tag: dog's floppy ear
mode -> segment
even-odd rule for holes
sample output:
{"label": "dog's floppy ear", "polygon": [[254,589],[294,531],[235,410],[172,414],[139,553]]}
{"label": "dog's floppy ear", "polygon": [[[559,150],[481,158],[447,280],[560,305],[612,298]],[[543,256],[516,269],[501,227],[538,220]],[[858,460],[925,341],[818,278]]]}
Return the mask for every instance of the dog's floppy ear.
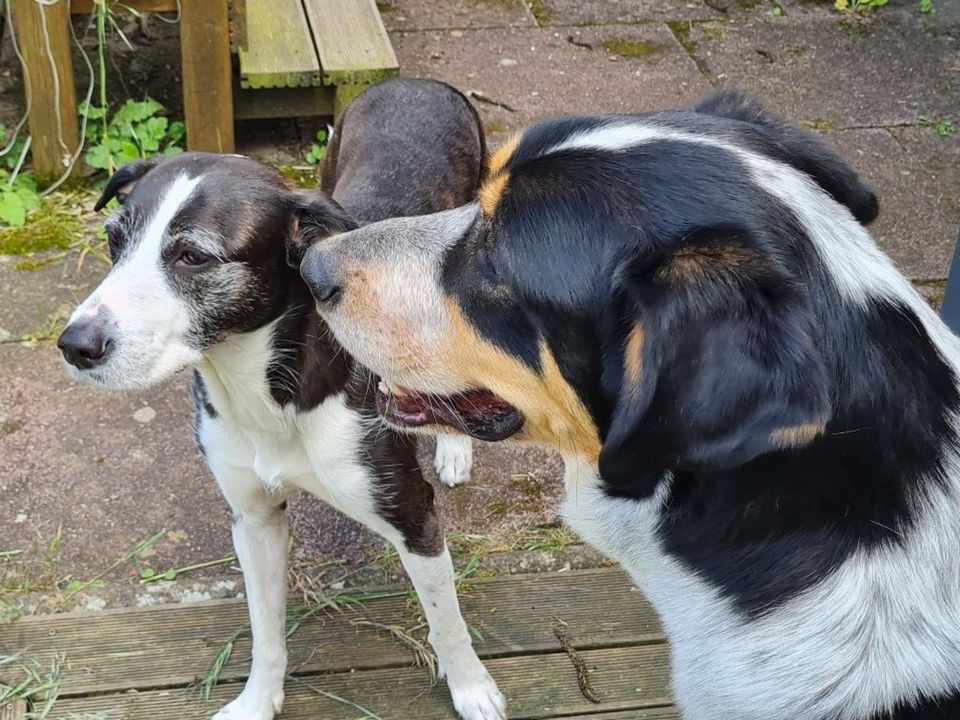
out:
{"label": "dog's floppy ear", "polygon": [[159,164],[160,160],[155,158],[148,160],[137,160],[129,163],[120,168],[111,176],[106,185],[101,196],[94,207],[94,211],[100,211],[112,199],[116,197],[121,206],[138,181],[148,172]]}
{"label": "dog's floppy ear", "polygon": [[871,188],[862,182],[854,171],[814,133],[803,129],[768,111],[762,104],[737,90],[725,89],[711,94],[699,102],[694,109],[700,113],[744,121],[759,127],[770,136],[783,160],[811,177],[838,202],[848,207],[857,220],[865,225],[875,220],[879,212],[878,200]]}
{"label": "dog's floppy ear", "polygon": [[605,437],[599,461],[600,475],[615,493],[637,497],[649,496],[667,471],[720,471],[734,468],[772,451],[803,446],[822,433],[830,413],[826,363],[816,343],[814,318],[803,287],[791,282],[782,266],[761,254],[749,237],[735,230],[708,230],[686,234],[680,246],[643,265],[628,264],[617,280],[628,322],[621,328],[622,376],[612,422]]}
{"label": "dog's floppy ear", "polygon": [[288,265],[294,268],[299,268],[307,249],[315,243],[330,236],[356,229],[358,225],[341,206],[322,192],[317,191],[308,195],[294,195],[293,200],[293,215],[290,228],[285,245],[286,260]]}

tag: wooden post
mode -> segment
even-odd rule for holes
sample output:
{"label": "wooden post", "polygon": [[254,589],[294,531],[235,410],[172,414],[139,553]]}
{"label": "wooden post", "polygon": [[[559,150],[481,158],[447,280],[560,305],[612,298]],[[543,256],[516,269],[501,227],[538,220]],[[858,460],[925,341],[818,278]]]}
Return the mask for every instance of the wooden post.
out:
{"label": "wooden post", "polygon": [[181,43],[184,108],[187,130],[188,149],[218,152],[233,152],[235,147],[228,0],[190,0],[181,3]]}
{"label": "wooden post", "polygon": [[69,158],[76,149],[80,140],[77,111],[77,104],[71,57],[70,20],[68,2],[64,0],[51,4],[42,4],[32,0],[13,0],[15,28],[26,65],[25,83],[31,98],[31,109],[29,124],[32,140],[33,165],[39,182],[44,185],[60,177],[67,168]]}

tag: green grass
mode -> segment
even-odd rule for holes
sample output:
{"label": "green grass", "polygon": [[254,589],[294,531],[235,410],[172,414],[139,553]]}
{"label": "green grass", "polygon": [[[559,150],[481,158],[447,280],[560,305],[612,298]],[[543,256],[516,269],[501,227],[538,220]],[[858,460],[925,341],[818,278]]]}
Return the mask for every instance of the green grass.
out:
{"label": "green grass", "polygon": [[19,655],[0,657],[0,670],[4,670],[5,675],[10,671],[16,671],[20,678],[11,685],[6,687],[0,686],[0,707],[21,700],[33,709],[26,716],[32,720],[46,720],[51,712],[58,697],[63,668],[66,664],[66,656],[58,653],[50,661],[50,666],[44,666],[34,660],[26,661]]}

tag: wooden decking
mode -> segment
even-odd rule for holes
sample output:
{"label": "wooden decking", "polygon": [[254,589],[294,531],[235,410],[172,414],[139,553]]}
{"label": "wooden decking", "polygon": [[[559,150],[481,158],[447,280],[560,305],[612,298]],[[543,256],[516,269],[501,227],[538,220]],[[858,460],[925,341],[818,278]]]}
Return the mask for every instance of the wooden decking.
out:
{"label": "wooden decking", "polygon": [[[601,718],[605,720],[680,720],[669,699],[667,649],[654,613],[619,570],[603,569],[472,580],[461,591],[463,609],[480,654],[508,698],[510,718]],[[0,629],[0,656],[21,653],[21,660],[47,666],[60,657],[59,698],[48,718],[52,720],[185,720],[204,717],[236,695],[247,670],[250,651],[245,604],[241,601],[215,601],[207,603],[26,618]],[[335,603],[310,611],[295,603],[290,604],[290,677],[287,682],[283,720],[351,720],[373,716],[388,720],[427,720],[455,717],[444,682],[432,686],[429,668],[413,666],[413,651],[396,634],[424,637],[418,606],[404,587],[340,594]],[[203,700],[199,686],[230,638],[237,640],[209,700]],[[15,670],[0,666],[0,684],[17,682]]]}

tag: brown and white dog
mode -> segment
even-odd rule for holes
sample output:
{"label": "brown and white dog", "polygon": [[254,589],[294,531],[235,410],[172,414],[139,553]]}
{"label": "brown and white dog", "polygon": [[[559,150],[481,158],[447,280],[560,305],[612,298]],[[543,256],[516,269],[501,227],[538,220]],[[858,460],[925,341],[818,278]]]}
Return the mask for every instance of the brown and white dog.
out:
{"label": "brown and white dog", "polygon": [[[143,388],[166,380],[185,368],[195,369],[197,441],[232,510],[234,546],[243,570],[253,637],[253,664],[243,693],[216,715],[217,720],[270,720],[282,707],[286,668],[285,625],[287,527],[284,512],[287,497],[302,489],[310,492],[382,535],[396,547],[430,625],[430,637],[458,713],[467,720],[497,720],[504,716],[504,699],[475,653],[456,599],[453,568],[434,505],[434,490],[422,476],[411,439],[383,427],[374,409],[374,378],[341,349],[325,327],[297,270],[303,250],[319,238],[385,217],[432,212],[469,202],[481,180],[485,151],[482,130],[470,102],[452,88],[432,81],[396,80],[377,85],[356,99],[338,126],[324,173],[333,196],[348,212],[323,194],[293,191],[276,171],[244,157],[194,153],[126,165],[110,179],[96,209],[116,197],[122,206],[106,223],[114,266],[108,276],[75,311],[58,343],[74,377],[111,388]],[[459,476],[469,464],[460,439],[443,450]]]}
{"label": "brown and white dog", "polygon": [[556,119],[531,127],[495,154],[478,202],[432,216],[384,221],[326,241],[309,250],[301,268],[331,329],[348,350],[385,379],[377,402],[384,417],[397,427],[460,432],[487,440],[518,439],[551,444],[566,460],[564,516],[574,529],[626,568],[659,612],[671,644],[674,695],[687,720],[943,720],[960,718],[960,344],[875,243],[864,226],[878,214],[875,196],[840,159],[813,136],[769,114],[755,102],[729,90],[708,98],[692,111]]}

